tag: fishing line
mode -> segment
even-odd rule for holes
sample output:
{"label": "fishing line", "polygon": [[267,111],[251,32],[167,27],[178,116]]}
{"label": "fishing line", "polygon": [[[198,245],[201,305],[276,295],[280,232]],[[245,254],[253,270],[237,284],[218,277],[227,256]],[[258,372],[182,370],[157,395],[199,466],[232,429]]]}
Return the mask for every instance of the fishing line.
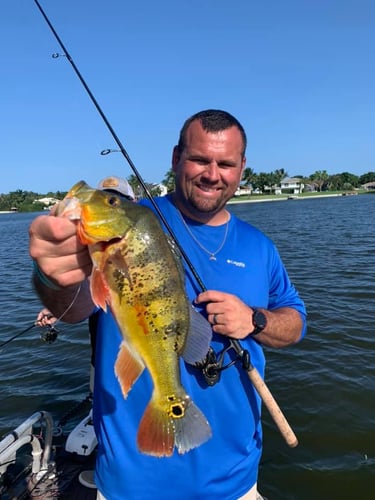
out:
{"label": "fishing line", "polygon": [[[88,86],[61,39],[38,1],[39,0],[34,0],[34,2],[38,8],[61,48],[65,57],[66,57],[83,86],[91,100],[104,122],[113,138],[118,146],[120,151],[132,170],[158,215],[173,239],[185,261],[203,291],[207,290],[202,280],[184,250],[180,245],[174,232],[153,198],[143,179],[129,155],[110,123],[102,109]],[[59,57],[59,53],[52,56],[55,58]]]}

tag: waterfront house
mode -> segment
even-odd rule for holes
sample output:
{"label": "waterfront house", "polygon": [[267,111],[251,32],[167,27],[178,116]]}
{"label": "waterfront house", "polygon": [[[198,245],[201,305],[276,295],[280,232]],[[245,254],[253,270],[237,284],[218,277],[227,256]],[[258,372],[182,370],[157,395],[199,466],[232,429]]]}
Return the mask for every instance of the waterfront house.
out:
{"label": "waterfront house", "polygon": [[375,190],[375,182],[373,181],[374,182],[369,182],[362,185],[361,188],[367,190],[371,191]]}
{"label": "waterfront house", "polygon": [[280,185],[276,187],[275,188],[275,194],[298,194],[302,193],[304,186],[302,179],[298,178],[285,177],[285,178],[280,181]]}

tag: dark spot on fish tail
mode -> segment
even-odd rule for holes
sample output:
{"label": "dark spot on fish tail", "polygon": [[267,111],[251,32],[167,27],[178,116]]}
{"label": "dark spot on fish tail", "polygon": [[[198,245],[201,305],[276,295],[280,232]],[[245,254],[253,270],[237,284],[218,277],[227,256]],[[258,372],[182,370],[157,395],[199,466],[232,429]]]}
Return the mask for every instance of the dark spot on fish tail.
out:
{"label": "dark spot on fish tail", "polygon": [[182,404],[180,403],[172,405],[171,406],[169,412],[169,416],[175,418],[182,418],[184,415],[184,408]]}
{"label": "dark spot on fish tail", "polygon": [[176,396],[174,395],[170,395],[166,398],[168,398],[168,401],[172,402],[176,400]]}

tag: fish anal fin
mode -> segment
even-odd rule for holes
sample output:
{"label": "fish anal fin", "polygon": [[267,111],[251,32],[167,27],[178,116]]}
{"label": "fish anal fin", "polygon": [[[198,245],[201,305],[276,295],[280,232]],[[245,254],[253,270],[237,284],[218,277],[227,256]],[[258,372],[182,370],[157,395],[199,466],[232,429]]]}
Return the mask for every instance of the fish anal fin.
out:
{"label": "fish anal fin", "polygon": [[157,457],[168,457],[173,454],[174,446],[174,427],[173,420],[167,413],[167,412],[155,404],[152,399],[146,408],[138,429],[137,441],[138,449],[143,453]]}
{"label": "fish anal fin", "polygon": [[190,364],[194,364],[203,360],[206,356],[209,349],[212,336],[212,327],[208,321],[197,311],[191,306],[190,309],[190,326],[188,334],[186,337],[185,343],[182,350],[181,355],[186,362]]}
{"label": "fish anal fin", "polygon": [[116,361],[115,366],[115,373],[118,379],[121,389],[124,398],[126,398],[130,390],[143,371],[144,369],[144,365],[141,359],[132,352],[131,351],[126,343],[122,341],[120,348]]}
{"label": "fish anal fin", "polygon": [[105,281],[102,274],[98,269],[99,268],[94,267],[91,275],[90,282],[90,286],[92,299],[94,303],[105,311],[107,310],[107,305],[109,302],[109,290],[108,286]]}

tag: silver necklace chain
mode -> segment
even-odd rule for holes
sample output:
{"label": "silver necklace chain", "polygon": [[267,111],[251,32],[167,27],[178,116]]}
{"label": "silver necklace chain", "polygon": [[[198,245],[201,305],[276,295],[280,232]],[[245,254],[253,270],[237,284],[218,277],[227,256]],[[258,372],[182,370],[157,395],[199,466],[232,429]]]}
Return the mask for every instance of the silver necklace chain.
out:
{"label": "silver necklace chain", "polygon": [[184,218],[184,217],[180,211],[178,211],[181,219],[186,229],[192,238],[199,247],[205,252],[209,255],[209,260],[213,261],[217,261],[216,256],[222,249],[226,241],[228,233],[229,223],[230,217],[228,214],[228,218],[225,225],[225,232],[224,237],[218,249],[214,252],[209,251],[208,249],[204,247],[200,241],[199,241],[190,228]]}

